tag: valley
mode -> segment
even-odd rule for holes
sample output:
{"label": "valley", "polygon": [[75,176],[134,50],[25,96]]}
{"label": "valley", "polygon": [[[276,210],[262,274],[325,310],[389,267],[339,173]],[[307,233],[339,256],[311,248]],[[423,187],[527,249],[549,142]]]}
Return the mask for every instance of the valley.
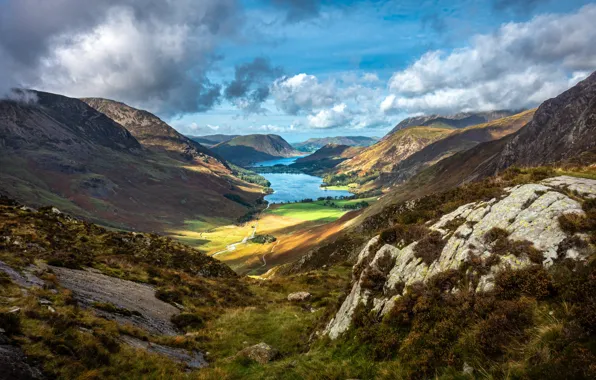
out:
{"label": "valley", "polygon": [[158,1],[115,0],[78,1],[1,0],[0,5],[0,380],[164,380],[596,380],[596,44],[596,4],[592,1],[420,1],[224,0]]}

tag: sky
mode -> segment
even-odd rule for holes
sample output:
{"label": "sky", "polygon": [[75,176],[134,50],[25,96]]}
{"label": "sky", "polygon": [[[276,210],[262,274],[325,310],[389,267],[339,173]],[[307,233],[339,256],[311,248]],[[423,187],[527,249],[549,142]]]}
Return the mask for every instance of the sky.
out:
{"label": "sky", "polygon": [[596,1],[576,0],[342,0],[57,0],[0,0],[0,97],[16,97],[11,88],[30,88],[76,97],[105,97],[153,112],[182,133],[191,135],[277,133],[293,143],[312,137],[348,135],[382,136],[403,118],[414,115],[531,108],[569,88],[596,69]]}

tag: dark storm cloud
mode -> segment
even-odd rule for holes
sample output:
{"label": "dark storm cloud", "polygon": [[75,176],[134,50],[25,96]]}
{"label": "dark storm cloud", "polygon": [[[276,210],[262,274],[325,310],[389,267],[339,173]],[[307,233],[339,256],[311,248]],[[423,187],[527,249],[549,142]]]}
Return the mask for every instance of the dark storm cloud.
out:
{"label": "dark storm cloud", "polygon": [[207,73],[216,61],[215,50],[221,40],[235,33],[242,20],[237,0],[179,0],[174,2],[157,0],[95,0],[91,1],[69,0],[0,0],[0,94],[6,94],[8,88],[15,86],[34,87],[75,96],[102,96],[145,107],[166,115],[207,110],[219,101],[221,87],[208,81]]}
{"label": "dark storm cloud", "polygon": [[225,98],[236,105],[246,113],[264,113],[265,109],[261,105],[267,98],[270,92],[269,87],[272,82],[283,74],[283,69],[280,67],[274,67],[267,58],[257,57],[251,62],[235,66],[235,79],[227,85],[224,91]]}

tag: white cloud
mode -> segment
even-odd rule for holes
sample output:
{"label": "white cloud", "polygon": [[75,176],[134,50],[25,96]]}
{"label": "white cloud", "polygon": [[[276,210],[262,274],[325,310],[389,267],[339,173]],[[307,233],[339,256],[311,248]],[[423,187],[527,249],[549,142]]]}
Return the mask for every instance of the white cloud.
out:
{"label": "white cloud", "polygon": [[373,73],[365,73],[362,78],[363,81],[368,82],[375,83],[380,81],[380,80],[377,74]]}
{"label": "white cloud", "polygon": [[312,128],[323,129],[333,128],[338,127],[345,126],[351,118],[351,114],[345,103],[341,103],[329,109],[322,110],[314,115],[310,115],[307,117],[309,124]]}
{"label": "white cloud", "polygon": [[408,68],[393,75],[389,82],[390,94],[380,104],[380,110],[386,113],[399,112],[449,113],[464,111],[530,107],[558,94],[585,77],[589,72],[596,69],[596,28],[592,25],[596,19],[596,6],[589,5],[572,14],[539,16],[526,23],[510,23],[502,25],[494,34],[473,36],[469,47],[454,50],[448,54],[442,51],[428,52]]}
{"label": "white cloud", "polygon": [[320,83],[316,76],[302,73],[291,77],[283,77],[278,79],[273,83],[271,91],[277,107],[288,114],[295,115],[303,111],[308,112],[313,110],[331,106],[337,101],[335,84],[331,82]]}

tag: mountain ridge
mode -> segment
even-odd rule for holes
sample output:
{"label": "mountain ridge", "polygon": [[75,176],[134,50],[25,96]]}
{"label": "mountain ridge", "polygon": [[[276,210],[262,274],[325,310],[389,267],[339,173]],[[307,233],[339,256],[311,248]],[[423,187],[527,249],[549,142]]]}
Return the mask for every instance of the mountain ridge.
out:
{"label": "mountain ridge", "polygon": [[301,153],[296,150],[286,141],[281,136],[272,134],[254,134],[250,135],[244,135],[238,136],[228,141],[223,142],[213,146],[212,150],[229,161],[241,166],[247,166],[256,162],[270,160],[278,158],[286,158],[301,155]]}

